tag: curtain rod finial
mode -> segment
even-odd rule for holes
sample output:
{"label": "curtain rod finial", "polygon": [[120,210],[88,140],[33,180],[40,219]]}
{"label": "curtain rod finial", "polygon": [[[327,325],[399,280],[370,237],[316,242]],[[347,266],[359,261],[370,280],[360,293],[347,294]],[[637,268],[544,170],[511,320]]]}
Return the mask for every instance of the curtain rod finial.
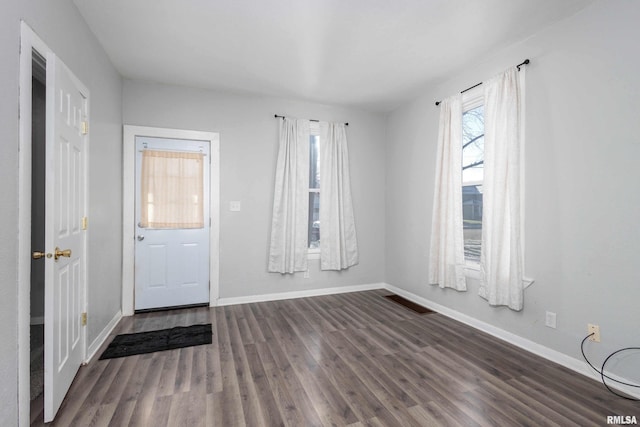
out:
{"label": "curtain rod finial", "polygon": [[530,60],[529,59],[525,59],[522,63],[518,64],[517,67],[518,71],[520,71],[520,67],[524,65],[528,65],[530,62]]}

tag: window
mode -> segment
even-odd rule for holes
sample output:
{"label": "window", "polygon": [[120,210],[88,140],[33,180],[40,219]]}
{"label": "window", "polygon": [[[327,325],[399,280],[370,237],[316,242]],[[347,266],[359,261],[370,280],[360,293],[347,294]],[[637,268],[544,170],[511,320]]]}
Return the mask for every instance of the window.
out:
{"label": "window", "polygon": [[311,252],[319,250],[320,246],[320,223],[319,219],[320,193],[320,163],[319,148],[320,138],[318,134],[318,128],[312,126],[310,138],[310,148],[309,187],[309,205],[308,236],[308,247]]}
{"label": "window", "polygon": [[141,227],[148,228],[176,229],[181,228],[204,228],[203,189],[203,154],[199,153],[144,150],[142,154],[141,181]]}
{"label": "window", "polygon": [[517,311],[523,308],[523,291],[528,280],[524,278],[523,217],[523,157],[524,149],[523,108],[524,94],[522,90],[524,73],[518,75],[518,67],[512,67],[483,83],[480,90],[469,89],[444,99],[441,106],[438,130],[438,143],[429,262],[429,283],[462,291],[467,290],[466,277],[479,279],[478,294],[492,305],[504,305]]}
{"label": "window", "polygon": [[[275,178],[273,211],[268,271],[290,274],[308,270],[308,259],[320,259],[320,270],[344,270],[358,263],[359,257],[350,187],[346,124],[284,118],[280,125],[279,146]],[[325,233],[321,241],[321,222],[338,232]],[[339,205],[339,210],[330,208]]]}
{"label": "window", "polygon": [[465,261],[479,263],[480,259],[482,235],[483,194],[484,166],[484,104],[477,105],[478,100],[472,103],[465,102],[462,120],[462,188],[463,230]]}

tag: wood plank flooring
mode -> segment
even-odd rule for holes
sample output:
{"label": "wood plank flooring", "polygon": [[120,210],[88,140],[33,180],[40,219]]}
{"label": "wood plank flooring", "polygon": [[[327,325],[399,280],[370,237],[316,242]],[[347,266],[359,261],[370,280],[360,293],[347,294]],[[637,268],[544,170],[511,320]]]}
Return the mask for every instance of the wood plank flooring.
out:
{"label": "wood plank flooring", "polygon": [[[408,426],[603,426],[609,415],[633,415],[640,418],[640,404],[612,396],[600,384],[437,313],[421,316],[383,297],[388,291],[365,292],[213,308],[199,308],[142,314],[122,319],[113,334],[139,332],[200,323],[213,323],[213,344],[108,360],[94,360],[80,370],[54,422],[55,426]],[[31,425],[42,425],[42,410],[34,405]]]}

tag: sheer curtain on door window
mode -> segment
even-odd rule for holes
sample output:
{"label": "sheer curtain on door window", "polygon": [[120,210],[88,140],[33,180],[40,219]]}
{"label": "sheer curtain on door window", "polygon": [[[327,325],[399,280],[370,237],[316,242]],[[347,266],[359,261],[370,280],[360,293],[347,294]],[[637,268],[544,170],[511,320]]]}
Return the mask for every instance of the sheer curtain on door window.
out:
{"label": "sheer curtain on door window", "polygon": [[204,155],[200,153],[145,150],[142,153],[141,180],[141,227],[148,228],[171,229],[204,228],[203,185]]}

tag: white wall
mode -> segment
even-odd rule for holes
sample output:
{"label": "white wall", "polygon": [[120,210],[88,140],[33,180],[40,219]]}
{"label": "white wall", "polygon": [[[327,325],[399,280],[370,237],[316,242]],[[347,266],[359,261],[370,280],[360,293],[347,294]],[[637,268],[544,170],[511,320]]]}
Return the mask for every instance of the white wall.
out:
{"label": "white wall", "polygon": [[[577,359],[581,359],[579,345],[586,332],[587,323],[600,324],[603,343],[588,347],[596,362],[618,348],[639,344],[640,271],[636,260],[640,251],[640,191],[636,188],[640,182],[640,143],[638,125],[640,98],[638,42],[640,38],[640,2],[629,0],[599,1],[579,13],[544,30],[525,41],[489,57],[482,64],[472,64],[445,83],[424,92],[420,98],[390,114],[388,124],[386,200],[387,262],[387,282],[432,301]],[[478,284],[472,281],[466,294],[427,285],[427,265],[432,207],[437,129],[439,109],[433,103],[526,59],[533,61],[527,68],[526,155],[526,274],[537,281],[525,291],[525,308],[520,312],[491,307],[477,295]],[[612,371],[638,381],[637,356],[634,365],[630,357],[623,366],[610,366]],[[546,310],[557,313],[557,330],[544,327]]]}
{"label": "white wall", "polygon": [[0,274],[2,278],[0,289],[0,377],[2,381],[0,388],[0,425],[18,425],[17,387],[18,355],[17,293],[18,201],[18,123],[20,20],[24,19],[27,23],[91,91],[91,103],[89,211],[90,225],[88,244],[88,306],[89,312],[88,339],[90,343],[120,309],[121,236],[121,79],[76,9],[69,0],[48,1],[42,0],[34,1],[13,0],[3,2],[0,17],[0,54],[2,58],[0,69],[0,182],[2,198],[0,202]]}
{"label": "white wall", "polygon": [[[322,289],[383,282],[385,275],[384,251],[385,241],[384,220],[385,132],[383,116],[354,109],[335,107],[266,97],[252,96],[125,80],[123,90],[124,120],[125,124],[220,132],[221,184],[220,265],[220,299]],[[303,274],[285,275],[266,272],[272,210],[274,177],[278,143],[278,123],[273,114],[296,117],[349,122],[347,133],[349,144],[353,199],[360,252],[360,263],[344,272],[321,272],[318,259],[310,261],[310,278],[304,279]],[[241,201],[242,211],[229,212],[229,201]]]}

